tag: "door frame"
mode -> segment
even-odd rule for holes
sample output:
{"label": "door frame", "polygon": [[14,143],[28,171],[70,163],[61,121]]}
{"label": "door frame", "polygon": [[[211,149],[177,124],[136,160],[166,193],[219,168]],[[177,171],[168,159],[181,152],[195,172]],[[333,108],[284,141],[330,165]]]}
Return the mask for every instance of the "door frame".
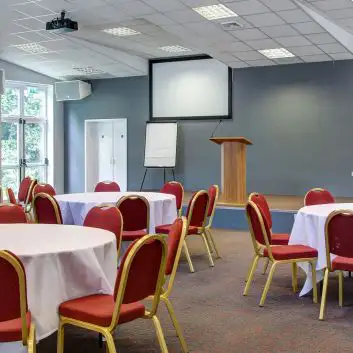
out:
{"label": "door frame", "polygon": [[[126,129],[126,160],[128,163],[128,146],[127,139],[128,127],[128,123],[127,118],[106,118],[102,119],[85,119],[84,132],[84,145],[85,163],[84,167],[85,181],[85,192],[87,192],[87,140],[87,128],[88,124],[93,123],[98,123],[103,122],[101,123],[106,123],[110,122],[110,123],[125,121]],[[126,167],[126,183],[127,185],[128,175],[128,164]]]}

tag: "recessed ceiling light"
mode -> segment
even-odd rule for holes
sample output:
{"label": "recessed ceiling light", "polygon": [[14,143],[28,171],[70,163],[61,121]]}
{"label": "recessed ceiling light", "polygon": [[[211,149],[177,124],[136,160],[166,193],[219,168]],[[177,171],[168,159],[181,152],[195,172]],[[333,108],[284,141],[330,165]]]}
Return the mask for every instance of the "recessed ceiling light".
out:
{"label": "recessed ceiling light", "polygon": [[15,47],[28,53],[33,54],[40,54],[47,53],[51,52],[51,50],[37,43],[29,43],[25,44],[15,45]]}
{"label": "recessed ceiling light", "polygon": [[193,8],[193,10],[200,14],[202,16],[209,20],[214,20],[232,17],[237,17],[238,15],[233,11],[224,5],[222,4],[218,4],[220,5],[215,5],[205,6]]}
{"label": "recessed ceiling light", "polygon": [[173,53],[180,52],[188,52],[192,50],[178,45],[171,45],[169,46],[165,46],[159,47],[159,49],[165,51]]}
{"label": "recessed ceiling light", "polygon": [[89,66],[87,67],[73,67],[73,69],[77,71],[86,75],[92,75],[101,74],[105,72],[103,71]]}
{"label": "recessed ceiling light", "polygon": [[119,27],[115,28],[111,28],[102,30],[104,32],[112,35],[119,36],[129,36],[141,34],[141,32],[125,27]]}
{"label": "recessed ceiling light", "polygon": [[295,55],[284,48],[277,48],[273,49],[270,49],[258,50],[258,52],[270,59],[274,59],[285,58],[294,57]]}

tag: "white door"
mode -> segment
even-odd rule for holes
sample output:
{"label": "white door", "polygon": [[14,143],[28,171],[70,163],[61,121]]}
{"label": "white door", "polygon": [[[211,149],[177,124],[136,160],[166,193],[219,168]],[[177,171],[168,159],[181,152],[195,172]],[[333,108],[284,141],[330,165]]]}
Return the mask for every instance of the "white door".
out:
{"label": "white door", "polygon": [[118,183],[122,191],[126,191],[127,187],[127,123],[126,119],[104,119],[100,120],[85,120],[85,191],[93,191],[95,186],[99,181],[110,180]]}

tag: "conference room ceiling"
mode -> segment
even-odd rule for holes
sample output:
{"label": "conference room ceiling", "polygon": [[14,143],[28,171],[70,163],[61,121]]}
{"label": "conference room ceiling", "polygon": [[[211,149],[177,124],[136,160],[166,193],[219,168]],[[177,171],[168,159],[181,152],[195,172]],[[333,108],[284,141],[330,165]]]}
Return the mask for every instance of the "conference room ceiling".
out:
{"label": "conference room ceiling", "polygon": [[[19,65],[58,79],[83,78],[107,78],[146,75],[148,67],[148,59],[184,55],[208,54],[234,68],[352,59],[353,53],[342,44],[338,37],[330,34],[328,30],[318,24],[300,5],[301,2],[330,21],[341,27],[349,37],[353,28],[353,0],[312,0],[308,1],[286,0],[105,0],[1,0],[2,7],[0,15],[0,58]],[[68,11],[68,17],[79,22],[79,32],[61,35],[45,31],[45,23],[58,16],[62,8]],[[193,9],[197,7],[222,4],[238,15],[228,18],[208,20]],[[291,53],[291,57],[276,59],[269,59],[259,50],[283,48]],[[103,32],[103,29],[121,28],[133,35],[119,36]],[[242,27],[225,28],[224,23],[236,20]]]}

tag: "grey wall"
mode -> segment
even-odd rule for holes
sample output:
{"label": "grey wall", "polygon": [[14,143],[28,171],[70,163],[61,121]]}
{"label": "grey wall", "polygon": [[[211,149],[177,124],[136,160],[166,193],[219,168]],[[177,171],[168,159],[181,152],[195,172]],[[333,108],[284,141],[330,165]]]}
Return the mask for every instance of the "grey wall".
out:
{"label": "grey wall", "polygon": [[[315,186],[323,186],[329,188],[337,196],[353,196],[353,178],[350,174],[353,170],[353,61],[342,61],[334,63],[318,63],[234,70],[233,111],[233,120],[224,122],[216,134],[222,136],[246,136],[255,144],[248,149],[248,190],[274,194],[284,194],[303,195],[306,190]],[[84,190],[84,120],[88,118],[128,118],[128,188],[132,190],[138,188],[143,175],[144,131],[145,123],[148,119],[148,77],[138,77],[93,81],[93,95],[81,101],[65,103],[65,183],[66,191],[75,192]],[[179,137],[177,178],[183,182],[187,191],[206,187],[212,183],[220,183],[220,148],[207,140],[215,125],[216,121],[181,122]],[[153,171],[148,176],[145,188],[159,188],[162,183],[162,175],[160,171]]]}
{"label": "grey wall", "polygon": [[[53,158],[50,158],[50,163],[53,163],[53,183],[58,193],[62,193],[64,190],[64,142],[64,110],[63,103],[54,101],[53,110],[53,127],[54,139],[52,148],[53,152]],[[53,85],[56,80],[52,78],[10,63],[5,61],[0,60],[0,69],[5,69],[5,80],[18,81],[32,83],[49,84]]]}

